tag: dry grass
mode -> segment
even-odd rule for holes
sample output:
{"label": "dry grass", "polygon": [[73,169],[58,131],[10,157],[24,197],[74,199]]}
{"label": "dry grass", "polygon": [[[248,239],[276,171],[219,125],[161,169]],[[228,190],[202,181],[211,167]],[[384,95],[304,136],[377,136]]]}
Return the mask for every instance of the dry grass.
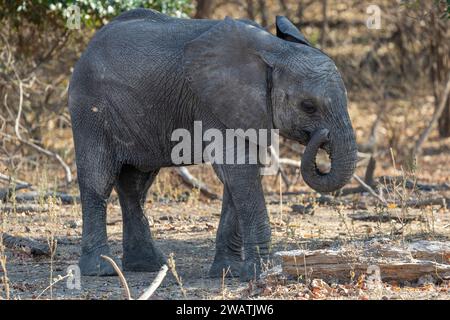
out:
{"label": "dry grass", "polygon": [[[201,201],[194,206],[184,203],[166,200],[147,204],[147,214],[152,220],[152,226],[157,243],[167,255],[174,253],[173,260],[176,277],[167,277],[153,298],[175,299],[184,297],[197,299],[240,298],[310,299],[391,298],[449,298],[448,283],[401,286],[394,284],[383,284],[383,293],[373,292],[358,279],[348,284],[327,284],[332,289],[314,282],[314,275],[307,279],[287,279],[277,276],[249,285],[240,283],[236,280],[226,278],[214,280],[207,277],[207,269],[213,258],[215,233],[218,222],[221,204],[218,200],[207,203]],[[59,219],[55,219],[49,215],[42,216],[36,212],[30,212],[21,217],[21,223],[8,228],[10,233],[35,238],[45,242],[48,237],[48,229],[53,230],[53,237],[59,243],[54,258],[35,258],[25,251],[6,249],[12,298],[50,298],[49,290],[40,295],[49,285],[49,269],[53,268],[51,287],[53,298],[78,299],[90,298],[107,299],[121,299],[121,289],[116,278],[82,277],[82,290],[67,290],[64,281],[54,282],[65,275],[66,268],[77,261],[79,254],[81,227],[70,222],[80,219],[81,213],[72,206],[55,205]],[[436,212],[433,216],[434,229],[430,229],[428,221],[414,221],[405,226],[401,223],[357,222],[347,216],[355,210],[344,205],[333,208],[317,206],[314,215],[296,215],[290,212],[290,204],[298,202],[297,197],[285,197],[283,218],[279,216],[279,205],[269,205],[269,210],[272,214],[273,250],[326,248],[335,243],[344,244],[354,239],[362,240],[377,237],[388,237],[397,241],[408,241],[412,239],[450,239],[449,227],[450,219],[448,211]],[[109,204],[108,221],[115,221],[108,228],[113,257],[121,256],[121,233],[120,208],[115,200]],[[155,276],[142,273],[125,273],[133,295],[139,295],[148,285],[147,280]],[[401,214],[402,208],[387,208],[388,212],[394,216]],[[376,207],[369,207],[368,211],[375,211]],[[414,208],[414,213],[421,211]]]}

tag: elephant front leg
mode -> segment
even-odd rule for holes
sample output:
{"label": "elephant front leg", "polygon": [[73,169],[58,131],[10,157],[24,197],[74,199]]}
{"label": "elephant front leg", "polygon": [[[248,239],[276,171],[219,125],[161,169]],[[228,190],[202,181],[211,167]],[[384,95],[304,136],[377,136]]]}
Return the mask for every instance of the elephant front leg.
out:
{"label": "elephant front leg", "polygon": [[243,261],[240,270],[240,277],[242,281],[248,281],[256,278],[260,275],[262,262],[268,261],[271,237],[270,225],[265,203],[261,182],[260,169],[258,165],[224,165],[222,168],[224,186],[229,194],[234,209],[236,213],[242,236],[243,256]]}
{"label": "elephant front leg", "polygon": [[227,188],[224,188],[222,210],[216,240],[216,251],[214,260],[209,273],[211,277],[235,276],[239,275],[243,262],[242,239],[242,233],[236,212]]}

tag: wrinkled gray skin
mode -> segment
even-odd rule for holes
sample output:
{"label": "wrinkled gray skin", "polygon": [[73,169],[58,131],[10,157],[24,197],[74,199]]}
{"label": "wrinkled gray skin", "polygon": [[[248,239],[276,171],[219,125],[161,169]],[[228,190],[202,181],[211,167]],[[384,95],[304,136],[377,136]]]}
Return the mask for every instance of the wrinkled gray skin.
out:
{"label": "wrinkled gray skin", "polygon": [[[176,142],[171,142],[171,133],[178,128],[184,128],[192,132],[194,120],[203,121],[203,129],[263,129],[278,128],[282,135],[306,145],[301,171],[307,184],[321,193],[340,189],[349,179],[354,171],[356,156],[355,138],[347,110],[345,88],[333,61],[319,50],[312,47],[298,30],[285,17],[277,17],[277,36],[272,35],[250,21],[226,19],[222,21],[174,19],[154,11],[139,9],[121,15],[97,32],[75,67],[69,88],[69,107],[72,119],[83,219],[82,252],[79,264],[83,275],[114,275],[114,270],[99,255],[110,255],[106,230],[106,202],[114,186],[118,192],[123,218],[123,269],[133,271],[157,271],[166,260],[154,244],[143,208],[147,192],[161,167],[172,166],[171,151]],[[261,262],[269,257],[270,229],[258,165],[213,165],[224,186],[222,213],[216,240],[216,255],[209,274],[221,277],[225,269],[247,281],[260,274]],[[328,150],[331,160],[331,171],[326,174],[317,171],[315,157],[319,147]],[[268,98],[272,104],[271,113]]]}

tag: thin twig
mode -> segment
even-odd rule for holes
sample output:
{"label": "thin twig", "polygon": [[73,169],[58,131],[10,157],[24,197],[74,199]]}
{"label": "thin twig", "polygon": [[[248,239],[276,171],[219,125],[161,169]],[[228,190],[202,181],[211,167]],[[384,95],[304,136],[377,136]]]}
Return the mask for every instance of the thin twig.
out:
{"label": "thin twig", "polygon": [[[281,177],[286,186],[287,190],[289,190],[291,183],[289,179],[281,166],[282,162],[278,154],[275,149],[272,147],[268,149],[270,152],[272,156],[271,158],[275,165],[278,169],[278,173]],[[301,162],[289,159],[283,159],[283,163],[285,164],[294,166],[299,167],[300,163]]]}
{"label": "thin twig", "polygon": [[137,300],[148,300],[153,294],[160,285],[164,279],[166,275],[168,270],[168,266],[167,265],[163,265],[160,270],[158,274],[152,283]]}
{"label": "thin twig", "polygon": [[438,107],[434,113],[432,118],[428,126],[423,132],[420,136],[415,145],[413,152],[414,155],[420,155],[422,148],[423,143],[427,140],[429,135],[445,108],[448,98],[450,94],[450,74],[449,72],[447,83],[444,91],[441,97],[441,99],[440,103]]}
{"label": "thin twig", "polygon": [[125,295],[125,298],[128,300],[133,300],[131,296],[131,295],[128,284],[122,272],[114,260],[107,256],[103,255],[100,256],[100,257],[107,261],[112,265],[114,269],[117,273],[119,277],[121,283],[123,287]]}
{"label": "thin twig", "polygon": [[52,288],[58,283],[71,276],[71,274],[66,274],[65,276],[59,277],[53,282],[48,285],[50,286],[48,286],[35,298],[36,300],[40,298],[46,291]]}
{"label": "thin twig", "polygon": [[16,77],[19,84],[19,101],[18,112],[15,121],[15,125],[14,127],[15,133],[19,141],[50,157],[52,157],[56,159],[64,169],[67,183],[72,183],[72,176],[70,168],[61,157],[61,156],[56,153],[42,147],[38,145],[23,138],[21,135],[19,127],[20,127],[20,121],[22,113],[23,105],[23,83],[15,69],[14,70]]}
{"label": "thin twig", "polygon": [[379,195],[368,185],[359,177],[355,174],[353,176],[358,183],[373,196],[386,206],[387,204],[387,203],[385,199],[384,199]]}

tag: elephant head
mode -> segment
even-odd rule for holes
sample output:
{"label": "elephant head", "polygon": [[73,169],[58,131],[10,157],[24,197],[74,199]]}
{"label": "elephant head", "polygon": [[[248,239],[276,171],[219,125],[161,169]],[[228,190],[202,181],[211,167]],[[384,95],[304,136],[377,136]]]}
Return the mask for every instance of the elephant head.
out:
{"label": "elephant head", "polygon": [[[351,177],[355,167],[357,151],[354,133],[347,110],[346,90],[340,75],[333,61],[321,51],[313,47],[293,24],[286,17],[277,17],[277,37],[258,27],[228,18],[220,22],[199,37],[186,44],[184,50],[184,71],[191,88],[200,100],[202,108],[209,110],[228,128],[240,129],[265,129],[278,128],[282,135],[306,145],[302,161],[301,171],[306,184],[320,192],[330,192],[341,188]],[[331,170],[327,173],[323,173],[318,170],[315,158],[320,147],[326,150],[331,158]]]}

